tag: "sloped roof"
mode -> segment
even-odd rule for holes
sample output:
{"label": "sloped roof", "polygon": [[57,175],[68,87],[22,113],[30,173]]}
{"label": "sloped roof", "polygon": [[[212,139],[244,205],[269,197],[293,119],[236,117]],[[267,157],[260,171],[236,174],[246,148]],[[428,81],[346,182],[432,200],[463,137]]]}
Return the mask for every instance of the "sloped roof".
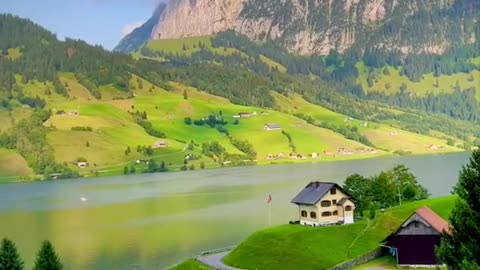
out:
{"label": "sloped roof", "polygon": [[344,202],[346,202],[350,199],[348,197],[344,197],[338,201],[337,204],[338,205],[342,205],[346,203]]}
{"label": "sloped roof", "polygon": [[350,194],[347,193],[342,187],[335,183],[314,181],[316,182],[310,182],[290,203],[305,205],[315,205],[334,187],[340,190],[349,197],[344,199],[349,200],[355,201]]}
{"label": "sloped roof", "polygon": [[433,228],[438,232],[441,233],[444,231],[449,233],[450,231],[448,222],[446,221],[437,214],[431,209],[428,207],[424,206],[416,211],[416,214],[426,221]]}

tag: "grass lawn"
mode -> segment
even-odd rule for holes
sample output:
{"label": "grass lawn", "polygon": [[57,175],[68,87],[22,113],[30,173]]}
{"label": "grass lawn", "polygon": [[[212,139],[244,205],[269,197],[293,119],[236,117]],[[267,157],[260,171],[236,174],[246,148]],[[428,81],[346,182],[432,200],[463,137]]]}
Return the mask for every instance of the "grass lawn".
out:
{"label": "grass lawn", "polygon": [[343,262],[363,255],[378,248],[380,242],[401,225],[401,223],[417,209],[425,205],[429,206],[441,216],[447,219],[454,203],[454,197],[441,198],[405,204],[391,209],[381,214],[372,222],[362,221],[351,225],[314,228],[297,225],[284,225],[255,233],[237,247],[225,260],[228,265],[246,269],[327,269]]}
{"label": "grass lawn", "polygon": [[[409,91],[418,95],[419,96],[424,96],[430,93],[452,93],[457,82],[457,80],[462,89],[467,89],[473,87],[479,88],[480,83],[480,71],[477,70],[470,73],[459,73],[451,75],[443,75],[436,78],[432,73],[424,75],[419,82],[411,82],[408,77],[400,75],[400,70],[391,67],[387,67],[370,71],[368,69],[362,62],[358,62],[357,67],[359,72],[359,76],[357,81],[362,87],[365,92],[381,92],[387,94],[394,94],[399,92],[402,84],[406,84]],[[367,80],[369,73],[373,75],[374,81],[373,86],[369,87]],[[480,88],[476,96],[479,101],[480,99]],[[384,69],[388,70],[388,74],[384,75]],[[438,79],[438,87],[435,86]]]}
{"label": "grass lawn", "polygon": [[193,259],[190,259],[185,262],[170,269],[171,270],[213,270],[213,269]]}

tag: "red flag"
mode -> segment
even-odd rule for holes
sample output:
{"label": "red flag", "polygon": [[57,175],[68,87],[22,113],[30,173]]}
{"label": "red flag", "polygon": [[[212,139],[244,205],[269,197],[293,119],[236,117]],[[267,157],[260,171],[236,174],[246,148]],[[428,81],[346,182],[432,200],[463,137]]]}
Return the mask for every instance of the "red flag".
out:
{"label": "red flag", "polygon": [[270,194],[267,200],[267,203],[271,203],[272,199],[271,195]]}

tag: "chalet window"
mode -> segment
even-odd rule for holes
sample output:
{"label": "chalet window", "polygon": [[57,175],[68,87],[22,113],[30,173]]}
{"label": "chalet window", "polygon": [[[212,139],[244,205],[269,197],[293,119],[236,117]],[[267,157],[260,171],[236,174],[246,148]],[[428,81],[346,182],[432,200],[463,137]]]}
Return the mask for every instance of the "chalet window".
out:
{"label": "chalet window", "polygon": [[338,216],[338,211],[336,210],[334,211],[333,212],[332,214],[335,216]]}
{"label": "chalet window", "polygon": [[336,189],[334,188],[333,187],[330,191],[331,196],[332,195],[335,195],[336,193]]}
{"label": "chalet window", "polygon": [[323,200],[325,201],[321,201],[321,207],[330,207],[331,205],[331,201],[327,200]]}
{"label": "chalet window", "polygon": [[337,200],[332,200],[332,204],[335,205],[337,204]]}
{"label": "chalet window", "polygon": [[419,222],[414,222],[415,229],[416,228],[420,227],[419,226]]}
{"label": "chalet window", "polygon": [[326,211],[324,212],[322,212],[322,217],[325,217],[332,216],[332,212]]}
{"label": "chalet window", "polygon": [[352,211],[352,206],[349,205],[345,207],[345,211]]}
{"label": "chalet window", "polygon": [[316,212],[312,212],[314,211],[310,212],[310,217],[314,219],[318,217],[317,216]]}
{"label": "chalet window", "polygon": [[307,217],[307,211],[303,210],[302,212],[301,210],[301,216],[303,217]]}

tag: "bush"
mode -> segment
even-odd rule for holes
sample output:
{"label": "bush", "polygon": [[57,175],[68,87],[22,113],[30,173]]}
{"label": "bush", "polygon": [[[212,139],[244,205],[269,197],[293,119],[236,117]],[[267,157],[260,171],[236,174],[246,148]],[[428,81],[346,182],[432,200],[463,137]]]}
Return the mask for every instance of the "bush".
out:
{"label": "bush", "polygon": [[76,127],[72,127],[71,130],[74,131],[91,131],[89,132],[93,131],[92,127],[86,126],[87,127],[78,126],[74,126]]}

